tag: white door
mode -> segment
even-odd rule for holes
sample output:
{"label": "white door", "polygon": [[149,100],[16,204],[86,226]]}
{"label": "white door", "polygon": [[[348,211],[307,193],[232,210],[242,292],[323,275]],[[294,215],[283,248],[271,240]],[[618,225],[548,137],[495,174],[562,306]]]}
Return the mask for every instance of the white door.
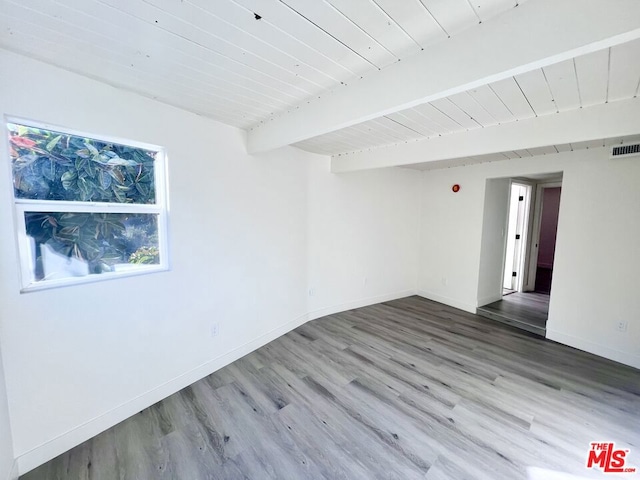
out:
{"label": "white door", "polygon": [[528,223],[528,215],[531,193],[531,186],[521,184],[513,183],[511,188],[506,251],[503,284],[503,288],[518,291],[522,291],[523,287],[526,235]]}

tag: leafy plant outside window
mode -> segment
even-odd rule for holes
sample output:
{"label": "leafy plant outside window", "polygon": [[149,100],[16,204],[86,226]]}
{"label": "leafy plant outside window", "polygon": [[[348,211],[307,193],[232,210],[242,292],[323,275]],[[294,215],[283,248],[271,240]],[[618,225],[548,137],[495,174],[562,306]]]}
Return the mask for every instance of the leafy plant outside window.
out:
{"label": "leafy plant outside window", "polygon": [[129,145],[39,127],[16,122],[7,124],[15,203],[18,219],[23,281],[23,290],[39,284],[58,284],[77,283],[79,277],[87,277],[107,273],[140,273],[154,266],[166,267],[166,261],[163,257],[165,209],[162,200],[162,168],[163,154],[161,149]]}

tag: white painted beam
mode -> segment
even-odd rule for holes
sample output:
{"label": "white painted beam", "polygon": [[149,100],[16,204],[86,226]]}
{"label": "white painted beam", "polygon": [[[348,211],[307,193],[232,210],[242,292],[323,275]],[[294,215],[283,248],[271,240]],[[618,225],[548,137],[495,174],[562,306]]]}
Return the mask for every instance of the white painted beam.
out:
{"label": "white painted beam", "polygon": [[517,121],[499,125],[384,147],[375,148],[367,151],[332,157],[331,170],[336,173],[387,167],[415,165],[474,156],[580,142],[598,139],[635,135],[640,133],[640,97],[626,100]]}
{"label": "white painted beam", "polygon": [[506,13],[430,47],[416,55],[326,94],[321,98],[311,100],[250,130],[247,137],[247,149],[251,154],[294,143],[483,85],[584,54],[640,38],[640,0],[530,0]]}

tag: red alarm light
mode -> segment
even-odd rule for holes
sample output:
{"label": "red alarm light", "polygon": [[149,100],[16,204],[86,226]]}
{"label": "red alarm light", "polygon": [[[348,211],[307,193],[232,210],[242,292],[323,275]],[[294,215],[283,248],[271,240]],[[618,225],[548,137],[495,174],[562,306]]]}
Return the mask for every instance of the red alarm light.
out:
{"label": "red alarm light", "polygon": [[455,193],[459,192],[460,190],[460,185],[458,184],[454,184],[452,187],[452,191]]}

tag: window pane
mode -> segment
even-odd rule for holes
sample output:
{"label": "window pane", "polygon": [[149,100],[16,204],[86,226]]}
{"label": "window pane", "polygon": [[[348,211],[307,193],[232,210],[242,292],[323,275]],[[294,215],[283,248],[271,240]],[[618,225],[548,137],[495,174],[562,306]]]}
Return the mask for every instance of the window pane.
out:
{"label": "window pane", "polygon": [[41,281],[114,272],[124,272],[143,269],[160,262],[158,245],[158,214],[41,212],[25,212],[26,231],[29,238],[32,263],[32,281]]}
{"label": "window pane", "polygon": [[80,201],[149,204],[155,204],[154,161],[158,152],[33,127],[9,123],[8,127],[15,196],[20,199],[30,199],[60,201]]}

